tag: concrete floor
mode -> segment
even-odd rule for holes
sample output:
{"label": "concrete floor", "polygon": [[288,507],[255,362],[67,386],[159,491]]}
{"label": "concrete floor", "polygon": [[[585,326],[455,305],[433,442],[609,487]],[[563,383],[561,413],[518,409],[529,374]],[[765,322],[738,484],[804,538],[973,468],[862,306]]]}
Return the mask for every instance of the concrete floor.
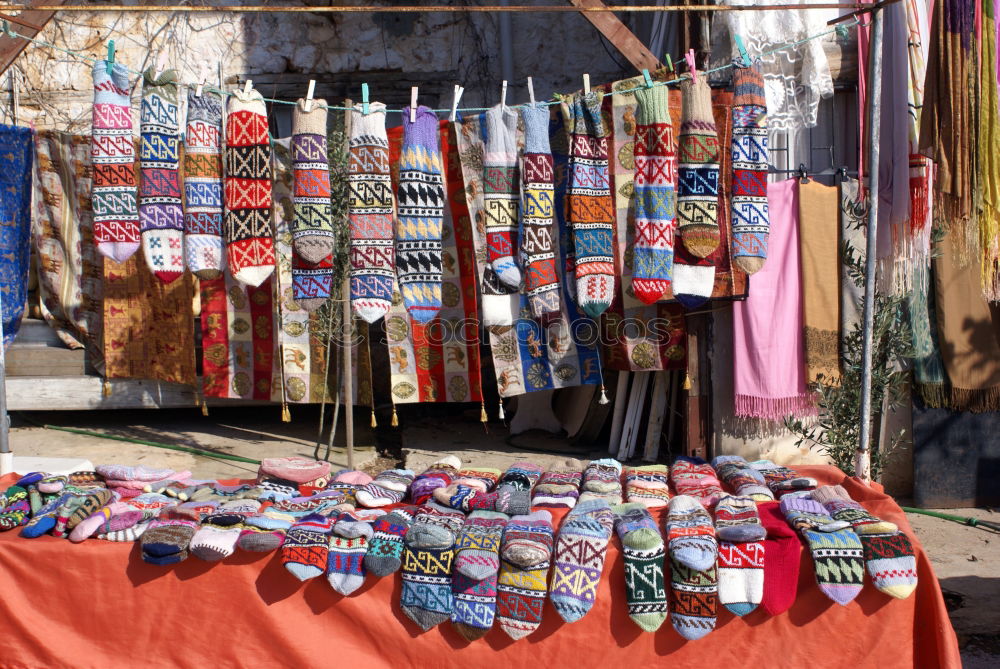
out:
{"label": "concrete floor", "polygon": [[[317,434],[319,407],[293,406],[291,423],[282,423],[278,407],[213,409],[207,418],[197,409],[146,411],[72,412],[37,412],[12,415],[11,444],[16,456],[85,457],[95,464],[116,462],[191,470],[197,478],[251,478],[257,471],[253,464],[169,450],[146,445],[48,429],[42,425],[62,426],[116,436],[198,448],[219,454],[237,455],[252,459],[289,455],[312,456]],[[444,454],[456,454],[466,466],[496,467],[501,470],[520,458],[545,465],[564,457],[587,459],[605,456],[600,450],[570,445],[561,437],[532,433],[510,438],[505,428],[495,420],[485,426],[478,421],[479,408],[464,411],[439,407],[401,407],[399,429],[371,430],[369,413],[358,409],[355,422],[355,466],[373,473],[401,463],[418,472]],[[1000,571],[1000,534],[922,515],[909,513],[909,519],[931,559],[950,606],[952,621],[959,635],[965,668],[982,669],[1000,667]],[[330,459],[336,468],[347,467],[342,421]],[[982,509],[952,509],[948,513],[1000,522],[1000,513]]]}

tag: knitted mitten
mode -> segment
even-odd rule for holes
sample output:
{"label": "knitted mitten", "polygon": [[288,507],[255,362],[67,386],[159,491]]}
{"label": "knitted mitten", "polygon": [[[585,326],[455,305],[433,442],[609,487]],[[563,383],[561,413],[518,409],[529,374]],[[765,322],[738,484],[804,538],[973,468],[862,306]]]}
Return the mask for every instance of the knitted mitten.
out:
{"label": "knitted mitten", "polygon": [[362,105],[356,105],[352,113],[349,146],[349,211],[351,246],[350,251],[350,279],[352,308],[365,322],[374,323],[385,315],[391,306],[395,273],[394,234],[392,222],[393,200],[388,153],[388,141],[385,125],[385,105],[381,103],[370,103],[370,114],[364,115]]}
{"label": "knitted mitten", "polygon": [[102,60],[95,63],[92,70],[94,89],[94,100],[92,122],[92,157],[93,169],[92,192],[93,227],[94,239],[101,254],[118,263],[123,263],[140,248],[140,233],[136,180],[134,165],[135,147],[132,138],[132,121],[127,67],[115,63],[108,74],[108,63]]}
{"label": "knitted mitten", "polygon": [[671,496],[668,480],[668,469],[666,465],[648,465],[635,467],[625,467],[623,471],[625,480],[625,493],[628,503],[640,503],[649,508],[661,508],[667,506]]}
{"label": "knitted mitten", "polygon": [[223,205],[221,143],[222,127],[222,103],[219,95],[205,91],[199,96],[189,89],[187,97],[188,106],[185,137],[184,178],[184,236],[185,260],[188,267],[199,279],[211,280],[221,276],[223,265]]}
{"label": "knitted mitten", "polygon": [[532,316],[544,324],[560,315],[560,293],[559,278],[556,268],[556,245],[559,239],[554,233],[553,181],[554,177],[553,162],[549,142],[548,128],[550,115],[548,106],[543,103],[521,107],[521,113],[524,124],[525,142],[521,173],[522,178],[521,211],[523,230],[521,236],[521,251],[525,268],[525,291]]}
{"label": "knitted mitten", "polygon": [[725,482],[727,486],[741,496],[747,496],[758,502],[774,501],[774,494],[767,486],[765,477],[758,471],[752,468],[746,460],[740,456],[731,456],[724,455],[715,457],[712,461],[712,465],[721,479]]}
{"label": "knitted mitten", "polygon": [[814,561],[817,581],[821,590],[834,601],[845,606],[861,592],[864,576],[863,547],[857,535],[848,523],[834,520],[820,503],[803,497],[786,496],[781,499],[780,507],[787,520],[806,540]]}
{"label": "knitted mitten", "polygon": [[614,515],[606,501],[601,499],[578,503],[566,517],[555,545],[554,566],[549,589],[549,597],[555,609],[566,622],[574,622],[584,616],[595,602],[603,568],[608,542],[613,531]]}
{"label": "knitted mitten", "polygon": [[733,81],[732,142],[732,234],[731,249],[734,264],[750,275],[762,269],[766,259],[769,225],[767,192],[768,154],[767,112],[763,78],[758,65],[746,68],[734,67]]}
{"label": "knitted mitten", "polygon": [[230,272],[239,282],[254,287],[259,286],[272,275],[275,267],[275,253],[273,237],[272,204],[271,153],[266,110],[261,94],[253,89],[246,95],[238,89],[230,99],[226,124],[224,220],[223,230]]}
{"label": "knitted mitten", "polygon": [[517,247],[518,205],[517,156],[516,136],[517,114],[508,107],[497,105],[485,113],[486,135],[483,168],[484,207],[488,260],[499,281],[509,288],[516,290],[520,288],[521,276],[514,254]]}
{"label": "knitted mitten", "polygon": [[314,100],[309,111],[305,111],[305,101],[300,99],[293,110],[292,127],[293,206],[295,215],[290,222],[293,250],[292,282],[293,298],[305,310],[314,311],[326,303],[332,293],[334,233],[326,131],[327,119],[326,100],[320,99]]}
{"label": "knitted mitten", "polygon": [[663,538],[647,508],[638,502],[616,506],[611,509],[615,514],[615,529],[621,541],[624,558],[625,578],[629,617],[644,631],[655,632],[667,618],[667,595],[663,573],[665,550]]}
{"label": "knitted mitten", "polygon": [[647,304],[652,304],[664,296],[671,283],[676,223],[676,204],[675,185],[676,157],[674,152],[673,129],[669,111],[669,89],[665,86],[638,89],[635,93],[637,103],[634,153],[635,167],[634,189],[635,195],[635,239],[633,253],[633,276],[631,286],[636,298]]}

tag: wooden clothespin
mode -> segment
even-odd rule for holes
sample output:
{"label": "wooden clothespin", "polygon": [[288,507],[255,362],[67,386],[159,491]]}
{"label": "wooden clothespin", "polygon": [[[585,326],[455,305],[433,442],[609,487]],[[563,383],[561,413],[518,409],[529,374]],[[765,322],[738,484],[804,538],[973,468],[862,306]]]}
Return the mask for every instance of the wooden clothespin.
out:
{"label": "wooden clothespin", "polygon": [[247,97],[252,89],[252,84],[253,84],[252,80],[248,79],[245,83],[243,89],[243,95]]}
{"label": "wooden clothespin", "polygon": [[644,79],[644,84],[647,89],[653,87],[653,82],[650,74],[648,69],[642,69],[642,75]]}
{"label": "wooden clothespin", "polygon": [[591,90],[590,77],[589,73],[583,73],[583,91],[585,95],[590,94]]}
{"label": "wooden clothespin", "polygon": [[309,80],[306,97],[304,103],[304,111],[307,113],[311,111],[314,97],[315,89],[315,80]]}
{"label": "wooden clothespin", "polygon": [[107,45],[107,53],[106,66],[107,74],[111,75],[113,71],[113,67],[115,63],[116,50],[114,41],[110,40]]}
{"label": "wooden clothespin", "polygon": [[508,83],[507,80],[503,80],[502,82],[500,102],[501,111],[505,110],[506,104],[506,99]]}
{"label": "wooden clothespin", "polygon": [[697,71],[695,57],[695,53],[693,49],[689,49],[685,57],[688,66],[688,70],[691,77],[692,82],[697,82]]}
{"label": "wooden clothespin", "polygon": [[752,62],[747,51],[745,44],[740,34],[734,34],[734,38],[740,57],[741,61],[740,65],[743,67],[749,67]]}
{"label": "wooden clothespin", "polygon": [[527,79],[527,85],[529,96],[530,103],[533,107],[536,102],[535,95],[533,87],[533,82],[532,77],[528,76]]}
{"label": "wooden clothespin", "polygon": [[409,115],[410,123],[415,123],[417,110],[418,88],[417,86],[412,86],[411,91],[410,108]]}
{"label": "wooden clothespin", "polygon": [[363,115],[368,115],[370,112],[369,94],[368,83],[362,83],[362,111]]}
{"label": "wooden clothespin", "polygon": [[463,86],[455,85],[453,92],[453,101],[449,120],[452,122],[456,122],[458,106],[464,90]]}
{"label": "wooden clothespin", "polygon": [[167,54],[166,50],[160,50],[154,69],[153,81],[157,81],[160,77],[166,67]]}

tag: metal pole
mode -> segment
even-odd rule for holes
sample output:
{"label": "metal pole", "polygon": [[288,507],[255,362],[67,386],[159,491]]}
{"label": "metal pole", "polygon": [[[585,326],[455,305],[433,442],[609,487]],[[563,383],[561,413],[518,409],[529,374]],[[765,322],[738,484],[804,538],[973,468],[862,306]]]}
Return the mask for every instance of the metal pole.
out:
{"label": "metal pole", "polygon": [[[512,15],[508,12],[503,12],[498,15],[500,44],[501,68],[502,79],[514,84],[513,43]],[[509,7],[509,0],[502,0],[501,5],[505,7]]]}
{"label": "metal pole", "polygon": [[863,346],[860,421],[860,437],[855,460],[855,475],[866,483],[870,483],[871,401],[874,307],[877,272],[876,256],[879,180],[880,103],[882,76],[883,13],[879,8],[872,12],[872,31],[869,43],[868,114],[869,139],[868,144],[868,204],[869,208],[867,226],[865,284],[863,319]]}

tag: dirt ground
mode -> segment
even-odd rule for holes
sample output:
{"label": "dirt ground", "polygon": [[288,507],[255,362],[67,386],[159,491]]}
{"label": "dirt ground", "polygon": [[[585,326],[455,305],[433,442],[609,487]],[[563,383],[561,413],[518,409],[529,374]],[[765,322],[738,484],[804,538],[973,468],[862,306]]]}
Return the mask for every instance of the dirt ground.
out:
{"label": "dirt ground", "polygon": [[[255,459],[285,455],[314,456],[320,413],[317,406],[292,407],[290,423],[281,422],[278,407],[212,409],[207,418],[197,410],[86,412],[36,412],[11,415],[11,446],[16,456],[67,457],[84,458],[95,464],[116,462],[191,470],[197,479],[253,477],[257,469],[253,464],[224,459],[225,454]],[[603,456],[601,450],[575,446],[556,436],[530,434],[510,437],[502,424],[494,421],[485,426],[478,422],[479,408],[457,413],[455,409],[405,407],[400,410],[400,427],[371,429],[369,413],[358,410],[355,421],[354,466],[372,473],[400,464],[418,471],[443,454],[454,453],[467,465],[503,468],[518,459],[529,459],[543,465],[564,457],[590,458]],[[931,559],[948,604],[966,669],[993,669],[1000,666],[1000,533],[910,512],[909,519]],[[150,445],[52,429],[46,425],[87,431],[116,437],[207,450],[213,455],[197,455]],[[336,468],[348,467],[342,417],[329,458]],[[984,509],[951,509],[950,514],[1000,522],[1000,512]],[[324,432],[320,454],[324,453],[327,436]],[[329,426],[329,411],[324,422]]]}

